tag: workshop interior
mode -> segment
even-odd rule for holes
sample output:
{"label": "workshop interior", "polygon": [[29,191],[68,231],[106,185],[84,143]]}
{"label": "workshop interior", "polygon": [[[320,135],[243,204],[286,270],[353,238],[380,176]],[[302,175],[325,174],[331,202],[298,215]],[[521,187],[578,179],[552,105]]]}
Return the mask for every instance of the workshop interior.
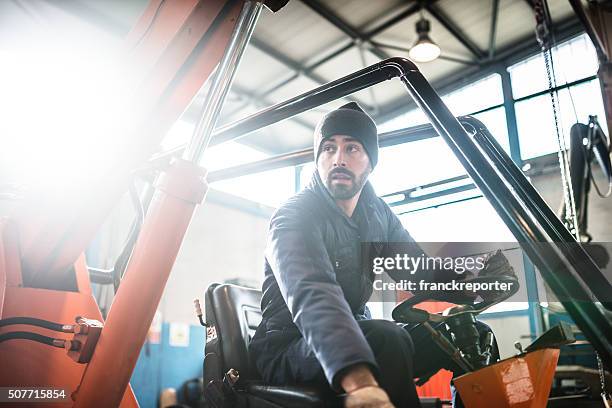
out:
{"label": "workshop interior", "polygon": [[[270,218],[281,204],[305,187],[314,173],[312,134],[323,114],[354,101],[377,122],[380,159],[369,180],[417,243],[495,243],[513,263],[517,289],[467,305],[440,294],[396,290],[368,303],[372,318],[424,326],[432,338],[467,373],[452,380],[466,407],[610,407],[612,403],[612,199],[611,130],[612,126],[612,0],[90,0],[4,0],[0,10],[0,406],[152,407],[342,407],[344,396],[307,384],[281,386],[264,383],[249,363],[247,345],[260,322],[264,255]],[[451,373],[443,370],[427,378],[415,379],[422,407],[451,407]],[[472,336],[476,317],[494,330],[484,341]],[[453,333],[450,340],[440,336],[433,326],[444,325]],[[499,347],[500,361],[490,355],[494,340]]]}

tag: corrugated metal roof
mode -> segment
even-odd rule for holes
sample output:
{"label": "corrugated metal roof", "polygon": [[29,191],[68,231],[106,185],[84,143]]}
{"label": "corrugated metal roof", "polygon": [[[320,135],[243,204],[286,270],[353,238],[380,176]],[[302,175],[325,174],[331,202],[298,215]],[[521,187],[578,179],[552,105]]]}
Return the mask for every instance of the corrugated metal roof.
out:
{"label": "corrugated metal roof", "polygon": [[324,3],[332,10],[343,17],[347,23],[354,27],[361,29],[366,27],[376,20],[382,15],[386,15],[407,2],[400,0],[377,0],[373,1],[363,0],[333,0]]}
{"label": "corrugated metal roof", "polygon": [[[421,14],[431,22],[430,36],[441,47],[442,57],[432,62],[418,65],[427,79],[436,86],[449,85],[449,81],[465,81],[467,73],[478,74],[479,70],[490,65],[489,50],[494,0],[431,0],[423,2],[399,0],[292,0],[276,14],[266,11],[262,15],[255,30],[253,40],[245,54],[222,114],[221,123],[232,121],[256,110],[284,100],[379,61],[381,56],[407,56],[407,50],[416,40],[415,24],[420,17],[419,4],[425,6]],[[49,2],[49,7],[55,7],[121,36],[129,30],[146,6],[147,0],[119,1],[74,0],[73,2]],[[532,0],[499,0],[496,29],[494,57],[505,53],[521,44],[534,43],[534,21]],[[261,145],[262,149],[280,151],[298,146],[305,147],[310,145],[311,129],[327,106],[303,115],[295,121],[288,121],[277,126],[279,130],[263,131],[243,139],[249,143]],[[406,94],[396,80],[353,95],[351,99],[356,100],[375,116],[385,115],[404,105]],[[574,24],[573,11],[566,0],[548,0],[554,21]],[[196,120],[203,98],[198,96],[188,111],[186,119]],[[328,105],[334,107],[346,102],[346,99]],[[290,140],[285,140],[287,133],[292,135]],[[381,47],[373,50],[374,44]]]}
{"label": "corrugated metal roof", "polygon": [[270,45],[279,52],[288,56],[293,60],[300,62],[327,49],[335,43],[344,39],[342,32],[332,25],[314,13],[300,1],[292,0],[278,12],[274,14],[267,11],[263,13],[256,27],[254,37]]}

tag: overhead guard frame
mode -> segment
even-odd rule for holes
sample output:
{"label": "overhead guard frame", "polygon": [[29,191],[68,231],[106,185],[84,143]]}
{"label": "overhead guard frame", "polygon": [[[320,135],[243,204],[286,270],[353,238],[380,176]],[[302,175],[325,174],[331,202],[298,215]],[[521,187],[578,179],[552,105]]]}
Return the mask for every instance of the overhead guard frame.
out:
{"label": "overhead guard frame", "polygon": [[[415,65],[410,60],[395,57],[385,60],[288,100],[262,110],[245,118],[215,130],[211,144],[214,145],[237,139],[249,133],[384,81],[399,77],[413,99],[428,117],[434,130],[444,139],[472,179],[508,227],[567,311],[600,355],[607,366],[612,368],[612,323],[595,303],[598,299],[607,309],[612,310],[611,296],[612,286],[591,258],[552,211],[521,171],[481,122],[472,117],[455,118]],[[254,163],[238,166],[231,171],[219,169],[217,179],[235,177],[243,173],[245,169],[278,168],[282,163],[303,160],[309,149]],[[429,137],[431,129],[426,126],[414,130],[424,138]]]}

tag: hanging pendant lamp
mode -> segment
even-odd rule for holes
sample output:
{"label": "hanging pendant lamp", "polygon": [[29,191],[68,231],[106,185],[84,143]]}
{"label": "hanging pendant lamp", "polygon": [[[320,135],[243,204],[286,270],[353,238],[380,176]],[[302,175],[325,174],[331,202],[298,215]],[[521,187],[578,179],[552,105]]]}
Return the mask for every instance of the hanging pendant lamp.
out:
{"label": "hanging pendant lamp", "polygon": [[410,59],[414,61],[423,63],[432,61],[439,57],[441,52],[440,47],[429,37],[430,25],[429,21],[423,17],[416,23],[416,28],[418,39],[410,49],[409,54]]}

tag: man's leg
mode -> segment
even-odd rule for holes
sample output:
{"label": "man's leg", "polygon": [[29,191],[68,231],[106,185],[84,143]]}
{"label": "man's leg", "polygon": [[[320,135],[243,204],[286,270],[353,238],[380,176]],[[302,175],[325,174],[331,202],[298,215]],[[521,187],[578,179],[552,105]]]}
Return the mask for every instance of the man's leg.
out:
{"label": "man's leg", "polygon": [[379,320],[364,320],[358,322],[374,354],[380,370],[379,381],[381,387],[385,389],[396,408],[420,407],[420,405],[413,378],[413,364],[414,348],[409,334],[402,327],[391,321]]}
{"label": "man's leg", "polygon": [[[378,380],[381,386],[388,394],[391,400],[397,408],[419,408],[420,406],[413,379],[412,365],[414,350],[410,336],[407,331],[393,322],[382,320],[363,320],[358,323],[373,352],[380,369]],[[283,342],[281,335],[278,342],[271,338],[264,342],[266,347],[257,347],[257,367],[264,380],[269,383],[277,385],[308,384],[330,387],[316,357],[302,337],[292,340],[289,345]],[[342,336],[342,332],[337,335]]]}

